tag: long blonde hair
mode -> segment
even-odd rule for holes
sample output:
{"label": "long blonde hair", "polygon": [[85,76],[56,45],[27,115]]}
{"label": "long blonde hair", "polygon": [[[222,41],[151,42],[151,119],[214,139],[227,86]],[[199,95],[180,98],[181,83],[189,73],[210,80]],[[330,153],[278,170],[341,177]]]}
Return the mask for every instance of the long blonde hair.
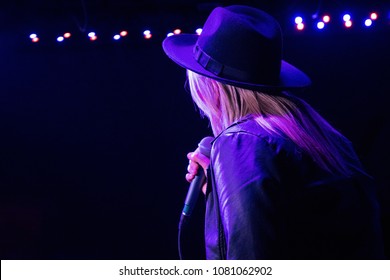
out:
{"label": "long blonde hair", "polygon": [[351,173],[346,157],[354,156],[354,152],[350,150],[347,139],[336,130],[308,104],[300,99],[287,93],[276,95],[241,88],[225,84],[187,70],[187,75],[192,97],[202,114],[208,118],[215,136],[219,134],[230,125],[248,115],[253,115],[256,122],[264,129],[271,134],[289,138],[304,151],[308,153],[318,165],[327,171],[347,175]]}

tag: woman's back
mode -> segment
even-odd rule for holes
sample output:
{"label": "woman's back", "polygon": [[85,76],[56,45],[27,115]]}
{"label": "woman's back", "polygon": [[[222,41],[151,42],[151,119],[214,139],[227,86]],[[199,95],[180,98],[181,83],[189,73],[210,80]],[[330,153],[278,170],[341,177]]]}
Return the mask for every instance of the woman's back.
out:
{"label": "woman's back", "polygon": [[[240,259],[383,259],[383,247],[379,222],[379,211],[375,195],[375,189],[370,178],[362,172],[358,172],[360,166],[360,162],[350,162],[350,166],[355,165],[355,174],[350,177],[332,174],[323,170],[293,142],[285,137],[273,135],[261,128],[253,118],[247,118],[231,126],[215,139],[211,155],[210,185],[215,186],[209,188],[206,194],[207,207],[206,220],[206,237],[207,257],[211,259],[217,258]],[[348,158],[356,158],[353,154]]]}

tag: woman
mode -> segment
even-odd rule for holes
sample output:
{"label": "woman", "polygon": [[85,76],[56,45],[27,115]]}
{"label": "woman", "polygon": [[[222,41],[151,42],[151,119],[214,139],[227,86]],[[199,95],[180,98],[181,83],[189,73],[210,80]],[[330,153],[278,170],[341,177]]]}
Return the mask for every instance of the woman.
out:
{"label": "woman", "polygon": [[208,259],[378,259],[383,258],[379,213],[371,178],[364,172],[350,142],[323,119],[318,113],[302,100],[288,92],[310,85],[310,79],[298,69],[281,59],[282,37],[280,27],[274,18],[260,10],[245,6],[232,6],[213,10],[206,22],[201,35],[178,35],[167,38],[163,44],[166,54],[174,61],[187,70],[188,81],[193,100],[210,121],[215,139],[212,143],[210,159],[197,151],[187,154],[190,162],[186,179],[192,181],[200,165],[207,174],[207,185],[202,189],[206,196],[206,221],[205,225],[206,255]]}

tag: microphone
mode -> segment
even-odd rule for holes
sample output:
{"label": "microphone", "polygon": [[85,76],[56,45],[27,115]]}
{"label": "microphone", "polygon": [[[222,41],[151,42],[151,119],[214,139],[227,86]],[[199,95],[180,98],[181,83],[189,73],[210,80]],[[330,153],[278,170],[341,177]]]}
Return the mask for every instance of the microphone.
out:
{"label": "microphone", "polygon": [[[203,168],[199,167],[196,175],[191,183],[185,200],[184,207],[182,211],[182,215],[181,220],[191,215],[202,187],[205,182],[206,176],[205,176]],[[211,143],[214,139],[213,137],[209,136],[202,139],[198,145],[201,154],[202,154],[209,158],[211,150]]]}

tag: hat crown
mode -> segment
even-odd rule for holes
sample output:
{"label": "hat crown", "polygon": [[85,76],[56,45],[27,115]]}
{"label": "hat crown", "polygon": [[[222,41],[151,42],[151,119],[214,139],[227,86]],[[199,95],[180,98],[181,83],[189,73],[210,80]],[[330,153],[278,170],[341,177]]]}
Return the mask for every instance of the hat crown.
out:
{"label": "hat crown", "polygon": [[223,83],[247,89],[256,90],[278,91],[282,89],[304,88],[310,85],[310,78],[304,73],[282,59],[282,33],[279,24],[273,17],[258,9],[246,6],[235,5],[222,8],[218,7],[212,11],[204,25],[202,33],[198,36],[194,34],[183,34],[167,37],[163,42],[163,48],[168,57],[181,66],[192,71]]}
{"label": "hat crown", "polygon": [[[282,36],[281,29],[277,21],[271,16],[260,10],[245,6],[234,5],[225,8],[219,7],[213,10],[204,25],[203,30],[198,39],[194,54],[199,63],[206,69],[212,72],[215,64],[219,65],[218,70],[215,74],[223,78],[235,78],[240,77],[241,82],[250,83],[258,83],[272,85],[278,83],[281,65],[282,55]],[[206,62],[202,62],[198,57],[197,51],[202,51],[209,58]],[[210,64],[212,68],[207,69]],[[210,59],[214,63],[209,63]]]}

